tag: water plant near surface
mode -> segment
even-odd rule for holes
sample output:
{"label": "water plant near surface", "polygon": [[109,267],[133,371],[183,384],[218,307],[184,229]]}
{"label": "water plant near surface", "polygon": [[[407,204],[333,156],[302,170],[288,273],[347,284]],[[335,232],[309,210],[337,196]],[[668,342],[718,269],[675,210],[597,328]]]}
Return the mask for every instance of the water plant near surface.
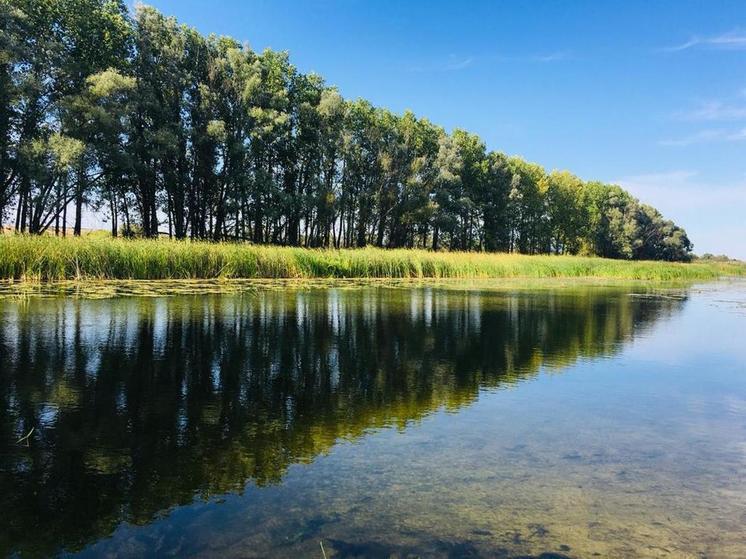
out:
{"label": "water plant near surface", "polygon": [[708,279],[729,275],[746,275],[746,265],[732,262],[706,262],[684,263],[615,260],[594,257],[534,255],[469,252],[437,252],[413,249],[312,249],[245,244],[164,240],[129,240],[104,237],[62,238],[46,236],[2,235],[0,239],[0,278],[9,280],[48,281],[95,279],[122,279],[305,278],[569,278],[589,277],[659,281]]}

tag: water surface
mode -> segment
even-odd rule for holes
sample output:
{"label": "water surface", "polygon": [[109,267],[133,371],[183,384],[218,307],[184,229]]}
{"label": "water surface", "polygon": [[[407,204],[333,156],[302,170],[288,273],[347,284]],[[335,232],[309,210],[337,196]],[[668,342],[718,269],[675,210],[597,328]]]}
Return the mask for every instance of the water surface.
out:
{"label": "water surface", "polygon": [[726,282],[675,290],[587,286],[578,289],[496,290],[477,286],[458,290],[428,286],[265,290],[248,293],[92,300],[67,298],[0,300],[0,508],[0,555],[322,557],[321,542],[330,557],[746,557],[746,283]]}

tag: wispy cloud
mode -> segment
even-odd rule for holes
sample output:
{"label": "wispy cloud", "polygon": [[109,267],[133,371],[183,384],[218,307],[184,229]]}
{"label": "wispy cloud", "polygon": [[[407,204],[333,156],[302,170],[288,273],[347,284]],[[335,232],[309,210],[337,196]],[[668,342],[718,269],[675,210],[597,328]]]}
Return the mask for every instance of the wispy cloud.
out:
{"label": "wispy cloud", "polygon": [[713,129],[708,129],[706,130],[702,130],[680,138],[659,140],[658,144],[662,146],[675,147],[680,147],[689,146],[695,144],[711,142],[722,138],[723,134],[723,130]]}
{"label": "wispy cloud", "polygon": [[729,32],[718,35],[710,36],[695,36],[684,42],[676,45],[665,47],[662,50],[666,52],[678,52],[696,48],[706,48],[718,50],[746,50],[746,32],[738,30],[734,30]]}
{"label": "wispy cloud", "polygon": [[475,61],[475,57],[471,56],[458,56],[454,54],[450,54],[445,61],[440,61],[426,65],[415,66],[409,69],[413,72],[450,72],[463,70],[473,65]]}
{"label": "wispy cloud", "polygon": [[572,52],[562,50],[545,53],[521,54],[499,54],[488,57],[485,59],[499,62],[524,62],[547,63],[571,60],[573,57]]}
{"label": "wispy cloud", "polygon": [[746,119],[746,89],[736,95],[722,100],[712,100],[702,101],[693,108],[670,114],[673,120],[684,122],[723,122],[727,124],[697,130],[687,135],[660,140],[658,144],[663,146],[676,147],[690,146],[696,144],[720,142],[740,142],[746,140],[746,127],[742,126]]}
{"label": "wispy cloud", "polygon": [[458,60],[453,60],[445,64],[442,69],[446,71],[456,71],[464,69],[470,67],[474,62],[474,57],[468,57]]}
{"label": "wispy cloud", "polygon": [[690,180],[698,174],[695,171],[683,169],[684,170],[677,170],[628,176],[613,182],[621,185],[630,184],[640,185],[638,184],[651,185],[669,184],[673,183],[679,185]]}
{"label": "wispy cloud", "polygon": [[701,104],[693,110],[683,111],[673,114],[678,120],[697,121],[714,121],[725,120],[729,121],[746,119],[746,105],[727,104],[721,101],[708,101]]}
{"label": "wispy cloud", "polygon": [[557,51],[547,54],[543,54],[535,55],[529,58],[529,60],[540,62],[554,62],[567,60],[571,58],[570,52],[564,51]]}
{"label": "wispy cloud", "polygon": [[409,71],[416,72],[448,72],[464,70],[474,66],[498,62],[521,62],[548,63],[564,61],[572,59],[572,54],[568,51],[556,51],[554,52],[533,54],[515,55],[506,55],[458,56],[454,54],[449,55],[445,60],[424,65],[412,66]]}
{"label": "wispy cloud", "polygon": [[738,142],[746,140],[746,127],[739,130],[717,129],[704,129],[684,137],[669,139],[665,139],[658,142],[659,145],[670,147],[684,147],[697,144],[717,142]]}
{"label": "wispy cloud", "polygon": [[746,140],[746,128],[743,128],[735,132],[730,133],[726,138],[729,141],[742,141]]}

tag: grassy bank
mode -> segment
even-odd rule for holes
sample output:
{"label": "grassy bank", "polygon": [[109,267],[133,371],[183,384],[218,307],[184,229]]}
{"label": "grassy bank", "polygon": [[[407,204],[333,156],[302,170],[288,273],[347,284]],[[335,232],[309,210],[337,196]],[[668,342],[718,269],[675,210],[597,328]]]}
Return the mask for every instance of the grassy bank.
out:
{"label": "grassy bank", "polygon": [[623,279],[664,280],[708,279],[728,275],[746,275],[746,266],[734,263],[704,262],[687,264],[660,262],[622,261],[588,257],[469,253],[435,253],[422,250],[386,250],[378,249],[320,250],[240,244],[154,240],[128,240],[92,237],[84,238],[67,238],[0,235],[0,280],[55,281],[77,279],[196,279],[219,278],[500,278],[589,277]]}

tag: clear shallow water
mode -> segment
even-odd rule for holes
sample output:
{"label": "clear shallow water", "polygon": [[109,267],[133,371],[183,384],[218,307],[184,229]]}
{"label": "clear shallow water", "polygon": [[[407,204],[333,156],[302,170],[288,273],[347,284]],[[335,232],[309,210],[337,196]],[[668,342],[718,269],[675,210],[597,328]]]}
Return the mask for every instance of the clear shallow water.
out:
{"label": "clear shallow water", "polygon": [[0,300],[0,507],[0,553],[25,555],[287,557],[322,557],[321,542],[328,557],[746,557],[746,283],[712,284],[656,294],[636,288],[585,288],[511,292],[483,289],[380,288],[261,291],[251,294],[93,300],[57,299]]}

